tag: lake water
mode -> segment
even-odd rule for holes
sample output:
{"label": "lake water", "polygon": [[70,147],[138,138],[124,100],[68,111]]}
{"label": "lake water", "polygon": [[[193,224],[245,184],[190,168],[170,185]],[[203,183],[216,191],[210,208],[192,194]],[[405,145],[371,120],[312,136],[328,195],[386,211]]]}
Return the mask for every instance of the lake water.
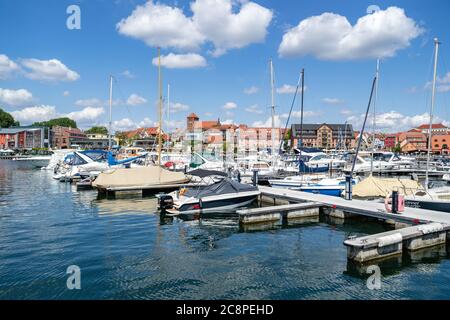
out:
{"label": "lake water", "polygon": [[[368,290],[366,283],[367,275],[363,268],[347,262],[343,241],[350,235],[363,235],[385,231],[388,227],[379,223],[360,220],[332,221],[323,217],[316,221],[298,221],[294,223],[257,226],[250,230],[241,228],[234,216],[211,216],[198,220],[185,221],[160,217],[156,210],[156,198],[99,200],[95,191],[76,192],[73,186],[52,180],[50,172],[22,168],[13,162],[0,160],[0,299],[321,299],[445,299],[450,297],[450,256],[445,246],[388,260],[380,264],[382,279],[381,290]],[[69,290],[66,285],[67,277],[66,270],[73,264],[81,269],[81,290]]]}

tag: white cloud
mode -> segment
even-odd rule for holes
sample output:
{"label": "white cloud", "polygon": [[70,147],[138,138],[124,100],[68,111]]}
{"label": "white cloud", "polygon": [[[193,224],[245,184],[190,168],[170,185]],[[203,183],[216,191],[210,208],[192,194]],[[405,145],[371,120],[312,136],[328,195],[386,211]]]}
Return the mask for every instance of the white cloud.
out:
{"label": "white cloud", "polygon": [[127,105],[134,106],[144,104],[148,101],[146,99],[138,95],[133,93],[128,98],[126,102]]}
{"label": "white cloud", "polygon": [[127,131],[145,127],[152,127],[156,126],[155,122],[154,122],[150,119],[146,117],[142,121],[138,122],[136,122],[128,118],[124,118],[120,120],[113,121],[112,126],[113,130],[116,131]]}
{"label": "white cloud", "polygon": [[348,116],[353,114],[353,113],[351,110],[347,109],[341,109],[340,112],[341,115]]}
{"label": "white cloud", "polygon": [[[404,130],[408,130],[412,128],[416,127],[420,125],[429,123],[429,115],[430,114],[426,113],[410,116],[402,114],[396,111],[392,111],[376,115],[376,130],[384,131],[389,132],[398,132]],[[360,130],[362,126],[364,119],[364,114],[357,115],[359,116],[354,115],[347,118],[348,122],[353,124],[355,130]],[[444,120],[438,117],[433,117],[433,122],[436,123],[441,122],[445,122]],[[372,125],[368,118],[368,122],[366,124],[366,128]]]}
{"label": "white cloud", "polygon": [[8,58],[9,57],[3,54],[0,54],[0,79],[6,79],[11,76],[14,72],[16,72],[21,69],[20,68],[17,64]]}
{"label": "white cloud", "polygon": [[[449,72],[443,77],[437,77],[436,82],[436,91],[441,93],[448,92],[450,91],[450,72]],[[431,83],[432,82],[428,83],[426,87],[432,88],[431,87]]]}
{"label": "white cloud", "polygon": [[66,90],[66,91],[63,92],[63,96],[69,96],[70,94],[70,92]]}
{"label": "white cloud", "polygon": [[213,54],[218,56],[233,48],[241,48],[253,43],[263,42],[267,33],[267,29],[273,16],[272,11],[253,2],[242,1],[238,2],[227,0],[194,0],[190,6],[193,15],[188,18],[180,8],[150,1],[143,5],[137,6],[130,16],[120,21],[116,26],[119,33],[144,41],[147,45],[155,47],[170,48],[187,51],[198,50],[207,41],[212,42],[215,48]]}
{"label": "white cloud", "polygon": [[[296,89],[296,86],[285,84],[283,86],[276,89],[276,92],[280,94],[291,94],[295,93]],[[299,87],[298,91],[299,93],[301,92],[301,88]],[[304,89],[306,92],[306,87]]]}
{"label": "white cloud", "polygon": [[25,89],[11,90],[13,89],[4,89],[0,88],[0,102],[12,106],[22,106],[29,103],[33,100],[33,97],[31,93]]}
{"label": "white cloud", "polygon": [[80,77],[78,73],[70,69],[60,61],[56,59],[45,60],[31,59],[23,59],[19,62],[27,69],[25,76],[33,80],[56,81],[77,81]]}
{"label": "white cloud", "polygon": [[91,98],[87,99],[80,99],[75,102],[76,107],[77,106],[84,107],[101,107],[105,106],[105,102],[97,98]]}
{"label": "white cloud", "polygon": [[284,35],[278,50],[280,57],[294,57],[312,55],[320,59],[333,60],[343,60],[373,58],[383,58],[395,56],[396,52],[409,46],[411,41],[424,32],[413,19],[407,17],[403,9],[396,7],[390,7],[385,10],[381,10],[361,17],[353,27],[346,17],[332,13],[324,13],[319,16],[313,16],[303,20],[295,27],[288,30]]}
{"label": "white cloud", "polygon": [[[268,120],[262,121],[255,121],[252,125],[252,127],[266,127],[268,128],[272,126],[272,118],[270,117],[266,119]],[[282,122],[279,115],[275,115],[274,118],[274,126],[276,127],[280,127],[282,126]]]}
{"label": "white cloud", "polygon": [[149,1],[144,5],[140,5],[136,7],[130,16],[122,20],[116,25],[118,32],[124,35],[143,40],[147,45],[155,47],[172,48],[187,50],[196,50],[205,41],[205,37],[196,27],[191,18],[186,17],[181,9],[158,3],[154,4],[153,1]]}
{"label": "white cloud", "polygon": [[121,74],[123,76],[130,79],[134,78],[136,76],[133,73],[128,70],[124,70]]}
{"label": "white cloud", "polygon": [[211,112],[205,112],[204,115],[208,117],[214,116],[213,115],[213,113]]}
{"label": "white cloud", "polygon": [[11,114],[14,118],[14,119],[26,124],[30,124],[34,122],[45,121],[49,120],[58,116],[55,106],[43,105],[28,107],[21,110],[11,112]]}
{"label": "white cloud", "polygon": [[237,104],[233,102],[227,102],[222,108],[226,110],[230,110],[235,109],[237,108]]}
{"label": "white cloud", "polygon": [[81,123],[90,122],[97,119],[105,112],[104,108],[100,107],[87,107],[79,111],[69,112],[66,116],[76,121]]}
{"label": "white cloud", "polygon": [[255,104],[256,105],[252,105],[244,110],[247,112],[257,114],[261,114],[263,113],[263,109],[262,111],[260,107],[259,109],[259,106]]}
{"label": "white cloud", "polygon": [[170,103],[170,113],[175,113],[183,111],[187,111],[190,107],[187,105],[180,103]]}
{"label": "white cloud", "polygon": [[337,105],[345,103],[344,102],[344,101],[338,98],[323,98],[322,101],[323,102],[327,104],[333,105]]}
{"label": "white cloud", "polygon": [[[275,127],[284,127],[286,123],[286,119],[288,118],[289,114],[287,113],[282,113],[284,114],[274,116]],[[264,121],[257,121],[252,124],[253,127],[271,127],[272,125],[272,117],[270,116]],[[309,111],[305,110],[303,113],[303,118],[309,118],[316,117],[322,115],[322,111]],[[291,114],[291,122],[292,124],[292,119],[295,118],[300,119],[301,117],[301,112],[299,111],[293,111]]]}
{"label": "white cloud", "polygon": [[[207,65],[206,61],[204,57],[198,54],[192,53],[184,54],[180,54],[168,53],[170,54],[161,56],[161,66],[172,69],[176,69],[195,68],[204,67]],[[154,57],[152,61],[152,65],[158,65],[158,57]]]}
{"label": "white cloud", "polygon": [[207,39],[214,43],[215,48],[213,55],[218,56],[224,53],[229,49],[244,47],[252,43],[259,43],[263,42],[266,36],[268,27],[272,19],[273,14],[272,11],[253,2],[241,2],[239,11],[233,7],[231,0],[198,0],[191,3],[191,9],[194,13],[193,20],[196,27]]}
{"label": "white cloud", "polygon": [[259,92],[259,88],[255,86],[250,86],[252,87],[246,88],[244,89],[244,93],[249,95],[254,94]]}

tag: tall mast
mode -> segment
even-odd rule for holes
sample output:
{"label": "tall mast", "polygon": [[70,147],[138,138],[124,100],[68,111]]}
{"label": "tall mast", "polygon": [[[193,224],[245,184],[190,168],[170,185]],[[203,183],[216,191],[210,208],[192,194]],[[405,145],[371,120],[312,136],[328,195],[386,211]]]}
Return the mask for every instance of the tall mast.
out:
{"label": "tall mast", "polygon": [[432,95],[430,113],[430,119],[428,137],[427,160],[426,172],[425,185],[425,189],[428,190],[429,176],[429,169],[430,155],[432,144],[432,130],[433,116],[435,100],[436,80],[437,75],[438,53],[440,41],[439,43],[438,38],[435,38],[434,41],[435,46],[434,73],[433,78]]}
{"label": "tall mast", "polygon": [[378,94],[379,73],[380,65],[380,60],[378,59],[377,58],[376,75],[375,92],[374,96],[373,109],[373,113],[372,134],[372,147],[371,162],[371,166],[370,173],[372,176],[373,172],[373,160],[375,148],[375,138],[376,118],[376,106]]}
{"label": "tall mast", "polygon": [[170,84],[168,84],[167,87],[167,133],[169,133],[170,119]]}
{"label": "tall mast", "polygon": [[108,149],[111,150],[112,146],[112,100],[113,78],[111,74],[110,77],[110,82],[109,101],[109,120],[108,139]]}
{"label": "tall mast", "polygon": [[161,158],[162,138],[162,93],[161,66],[160,49],[158,46],[158,72],[159,92],[159,120],[158,141],[158,146],[157,150],[158,154],[158,166],[162,165],[161,164]]}
{"label": "tall mast", "polygon": [[301,74],[302,79],[301,96],[301,110],[300,129],[300,155],[301,153],[301,149],[303,145],[303,121],[304,103],[304,69],[302,69]]}
{"label": "tall mast", "polygon": [[271,134],[271,139],[272,161],[272,165],[274,165],[275,161],[275,102],[274,87],[274,83],[273,66],[272,59],[270,59],[270,71],[271,91],[271,123],[272,127]]}

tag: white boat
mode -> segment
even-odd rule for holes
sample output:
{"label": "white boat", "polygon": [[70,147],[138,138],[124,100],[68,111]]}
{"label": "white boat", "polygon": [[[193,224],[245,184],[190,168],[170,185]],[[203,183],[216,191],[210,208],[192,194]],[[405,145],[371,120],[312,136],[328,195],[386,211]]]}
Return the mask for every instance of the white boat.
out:
{"label": "white boat", "polygon": [[353,172],[358,173],[367,173],[371,171],[373,167],[373,171],[379,171],[390,170],[394,169],[395,165],[391,162],[387,161],[382,157],[377,157],[375,152],[374,154],[373,163],[371,163],[371,152],[361,152],[357,157],[356,163]]}
{"label": "white boat", "polygon": [[38,156],[23,157],[13,158],[13,161],[16,161],[30,166],[36,168],[40,168],[48,166],[53,156],[49,155],[36,155]]}
{"label": "white boat", "polygon": [[185,188],[167,195],[159,195],[159,203],[160,209],[172,215],[185,214],[191,214],[213,212],[230,212],[237,208],[249,205],[261,194],[257,187],[251,185],[239,183],[228,178],[225,178],[220,181],[207,186]]}

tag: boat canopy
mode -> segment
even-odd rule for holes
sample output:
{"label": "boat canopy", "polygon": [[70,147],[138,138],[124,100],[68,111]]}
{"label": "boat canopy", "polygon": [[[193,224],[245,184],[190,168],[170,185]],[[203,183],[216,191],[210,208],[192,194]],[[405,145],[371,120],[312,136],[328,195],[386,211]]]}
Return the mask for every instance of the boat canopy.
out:
{"label": "boat canopy", "polygon": [[407,179],[391,178],[379,178],[372,176],[370,176],[360,182],[353,187],[353,196],[362,198],[379,197],[385,197],[390,194],[394,191],[398,191],[402,194],[407,195],[411,195],[420,190],[424,190],[423,186],[419,182],[412,180]]}
{"label": "boat canopy", "polygon": [[259,189],[254,186],[237,182],[228,178],[227,178],[215,183],[202,188],[191,188],[187,190],[184,196],[188,197],[192,197],[199,198],[210,196],[225,194],[235,193],[251,191],[256,191]]}
{"label": "boat canopy", "polygon": [[101,189],[110,188],[118,188],[122,187],[127,188],[149,188],[164,185],[169,185],[185,183],[189,181],[190,177],[181,172],[173,172],[157,166],[145,166],[147,167],[125,168],[112,169],[101,173],[93,183],[93,186]]}
{"label": "boat canopy", "polygon": [[228,175],[225,173],[220,171],[214,170],[198,169],[194,169],[196,170],[189,171],[188,174],[194,176],[196,176],[202,178],[210,176],[220,176],[225,177]]}

